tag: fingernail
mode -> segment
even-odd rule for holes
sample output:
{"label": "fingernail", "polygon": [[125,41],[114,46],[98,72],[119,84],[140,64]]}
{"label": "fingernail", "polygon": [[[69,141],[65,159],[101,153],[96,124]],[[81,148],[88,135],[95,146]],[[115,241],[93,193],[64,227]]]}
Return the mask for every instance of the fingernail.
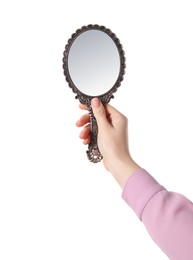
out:
{"label": "fingernail", "polygon": [[95,107],[99,107],[100,105],[100,100],[98,98],[94,98],[91,100],[91,104]]}

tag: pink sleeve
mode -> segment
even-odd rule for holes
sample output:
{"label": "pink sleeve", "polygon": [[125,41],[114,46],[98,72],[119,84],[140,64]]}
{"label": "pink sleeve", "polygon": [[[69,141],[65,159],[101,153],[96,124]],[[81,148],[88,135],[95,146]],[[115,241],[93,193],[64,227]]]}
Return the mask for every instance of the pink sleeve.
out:
{"label": "pink sleeve", "polygon": [[126,202],[134,211],[145,226],[150,235],[155,242],[170,259],[175,260],[193,260],[193,203],[181,194],[168,191],[162,186],[149,174],[144,169],[140,169],[132,175],[127,181],[123,190],[122,197]]}

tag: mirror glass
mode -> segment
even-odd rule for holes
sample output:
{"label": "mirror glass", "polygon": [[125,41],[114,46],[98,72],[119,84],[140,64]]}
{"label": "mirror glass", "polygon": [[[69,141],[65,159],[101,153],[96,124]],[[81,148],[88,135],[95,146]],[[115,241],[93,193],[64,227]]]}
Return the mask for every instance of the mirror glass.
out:
{"label": "mirror glass", "polygon": [[88,31],[81,33],[76,39],[71,46],[68,57],[68,68],[71,79],[75,86],[83,93],[90,96],[98,96],[103,94],[110,90],[114,85],[118,78],[120,70],[120,57],[118,49],[111,37],[104,32],[99,30],[88,30]]}

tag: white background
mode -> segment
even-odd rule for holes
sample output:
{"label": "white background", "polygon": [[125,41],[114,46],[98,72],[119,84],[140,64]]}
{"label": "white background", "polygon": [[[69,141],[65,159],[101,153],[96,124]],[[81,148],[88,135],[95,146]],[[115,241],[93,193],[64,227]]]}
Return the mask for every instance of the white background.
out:
{"label": "white background", "polygon": [[83,112],[79,110],[77,100],[65,80],[62,68],[63,50],[68,39],[75,30],[90,23],[104,25],[116,33],[124,48],[127,61],[126,73],[122,84],[111,103],[129,118],[130,142],[131,153],[136,161],[145,168],[163,185],[169,190],[176,191],[193,199],[192,169],[193,123],[192,113],[193,109],[192,95],[193,81],[193,10],[192,1],[185,0],[139,1],[58,1],[45,1],[41,0],[27,1],[6,1],[0,2],[0,256],[0,260],[15,259],[47,259],[89,260],[102,259],[151,259],[162,260],[167,258],[150,238],[143,225],[132,211],[121,198],[121,189],[101,163],[95,165],[86,160],[86,148],[78,137],[80,129],[76,128],[75,123]]}

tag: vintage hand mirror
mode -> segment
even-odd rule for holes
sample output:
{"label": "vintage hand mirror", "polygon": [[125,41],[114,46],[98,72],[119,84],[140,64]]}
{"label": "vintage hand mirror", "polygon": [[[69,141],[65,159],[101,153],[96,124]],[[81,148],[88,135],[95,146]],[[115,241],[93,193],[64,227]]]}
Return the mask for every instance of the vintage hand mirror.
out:
{"label": "vintage hand mirror", "polygon": [[110,101],[110,99],[114,97],[113,94],[121,84],[125,70],[125,55],[120,41],[112,31],[104,26],[94,25],[87,25],[89,26],[84,26],[76,31],[67,42],[63,55],[63,68],[65,76],[69,86],[76,95],[75,98],[79,99],[80,102],[86,105],[90,115],[91,127],[91,131],[90,142],[88,146],[87,156],[90,161],[94,163],[100,162],[103,159],[97,144],[97,139],[98,129],[96,120],[92,111],[91,104],[92,98],[97,97],[101,100],[104,105]]}

